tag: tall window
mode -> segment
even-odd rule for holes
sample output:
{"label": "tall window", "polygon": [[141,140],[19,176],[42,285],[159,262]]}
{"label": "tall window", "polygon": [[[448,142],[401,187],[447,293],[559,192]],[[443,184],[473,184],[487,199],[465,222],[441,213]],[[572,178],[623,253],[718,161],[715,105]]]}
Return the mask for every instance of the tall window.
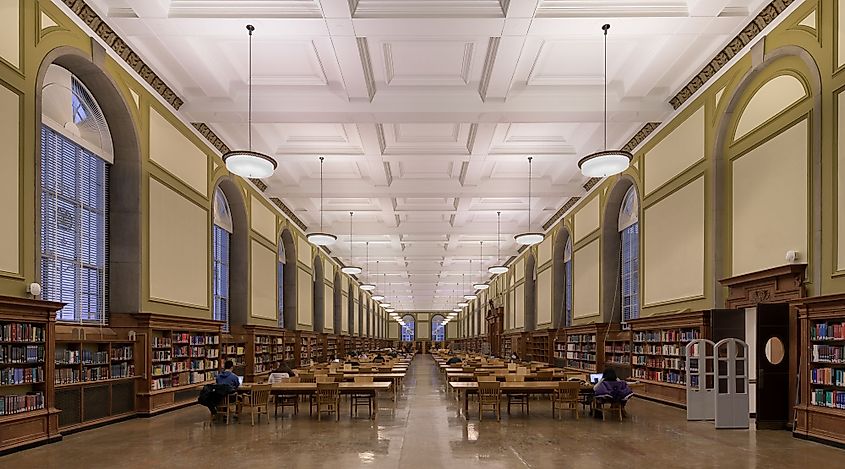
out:
{"label": "tall window", "polygon": [[639,317],[639,246],[638,201],[635,189],[632,185],[624,197],[620,212],[618,226],[621,238],[621,283],[622,321],[625,322]]}
{"label": "tall window", "polygon": [[41,130],[40,211],[41,271],[42,299],[67,303],[57,314],[58,321],[106,323],[108,306],[108,169],[112,156],[111,138],[103,114],[88,90],[66,70],[52,65],[48,70],[43,91],[44,112]]}
{"label": "tall window", "polygon": [[431,335],[432,341],[437,342],[441,342],[445,340],[445,327],[446,327],[443,323],[444,317],[439,315],[435,315],[432,319],[431,324]]}
{"label": "tall window", "polygon": [[213,276],[213,319],[224,322],[223,331],[229,331],[230,283],[230,241],[233,225],[230,209],[226,198],[221,189],[217,186],[214,197],[214,223],[212,228]]}
{"label": "tall window", "polygon": [[404,325],[402,325],[402,332],[401,336],[403,341],[409,342],[415,340],[415,326],[414,317],[410,315],[403,316]]}
{"label": "tall window", "polygon": [[284,317],[284,279],[285,261],[286,257],[283,242],[280,238],[278,249],[277,280],[277,294],[278,302],[277,306],[278,320],[278,328],[285,328]]}
{"label": "tall window", "polygon": [[564,249],[564,326],[568,327],[572,325],[572,311],[573,303],[572,299],[573,295],[572,272],[572,238],[569,236]]}

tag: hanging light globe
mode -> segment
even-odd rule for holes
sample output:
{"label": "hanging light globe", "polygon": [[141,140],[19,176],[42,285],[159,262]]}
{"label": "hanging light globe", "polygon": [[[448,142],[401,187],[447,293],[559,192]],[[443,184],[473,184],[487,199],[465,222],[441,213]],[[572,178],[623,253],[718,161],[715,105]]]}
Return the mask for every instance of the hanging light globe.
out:
{"label": "hanging light globe", "polygon": [[[459,313],[463,310],[460,308],[454,308],[452,311],[455,313]],[[452,315],[452,317],[455,315],[450,314],[451,317]]]}
{"label": "hanging light globe", "polygon": [[[460,308],[463,308],[468,306],[470,305],[466,302],[460,302],[456,305]],[[462,311],[459,309],[458,312]]]}
{"label": "hanging light globe", "polygon": [[360,289],[364,291],[372,291],[376,289],[376,287],[374,284],[364,283],[366,284],[361,284]]}
{"label": "hanging light globe", "polygon": [[618,174],[627,170],[633,157],[631,153],[624,150],[606,150],[593,153],[581,159],[578,163],[579,168],[584,176],[602,178]]}
{"label": "hanging light globe", "polygon": [[341,272],[350,275],[357,275],[361,273],[362,272],[362,268],[361,267],[353,266],[345,266],[341,268]]}
{"label": "hanging light globe", "polygon": [[372,296],[372,299],[376,301],[380,301],[384,299],[384,296],[382,295],[377,294]]}
{"label": "hanging light globe", "polygon": [[544,234],[539,232],[526,232],[514,236],[514,240],[519,244],[529,246],[541,243],[544,239]]}
{"label": "hanging light globe", "polygon": [[473,285],[473,288],[477,290],[485,290],[489,288],[489,285],[485,283],[477,283]]}
{"label": "hanging light globe", "polygon": [[333,244],[337,240],[337,236],[327,233],[317,232],[307,234],[307,240],[313,244],[320,246],[327,246]]}
{"label": "hanging light globe", "polygon": [[497,275],[506,273],[509,270],[507,266],[502,265],[496,265],[488,267],[488,271],[490,274]]}
{"label": "hanging light globe", "polygon": [[475,300],[477,299],[477,295],[473,294],[467,294],[462,297],[466,300]]}

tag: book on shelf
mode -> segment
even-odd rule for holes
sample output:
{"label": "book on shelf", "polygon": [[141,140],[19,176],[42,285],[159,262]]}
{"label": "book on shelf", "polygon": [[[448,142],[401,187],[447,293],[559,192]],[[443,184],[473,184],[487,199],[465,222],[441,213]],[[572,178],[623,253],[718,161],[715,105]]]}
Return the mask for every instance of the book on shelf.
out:
{"label": "book on shelf", "polygon": [[44,345],[0,345],[0,364],[22,364],[43,362],[45,350]]}
{"label": "book on shelf", "polygon": [[845,340],[845,321],[840,322],[822,322],[814,324],[810,329],[811,339],[815,341],[828,340]]}
{"label": "book on shelf", "polygon": [[845,387],[845,368],[815,368],[811,370],[811,384]]}
{"label": "book on shelf", "polygon": [[0,326],[0,341],[5,342],[45,342],[45,331],[44,327],[36,324],[26,323],[5,323]]}
{"label": "book on shelf", "polygon": [[814,344],[812,346],[812,361],[823,363],[841,363],[845,364],[845,345],[841,346]]}
{"label": "book on shelf", "polygon": [[44,394],[40,392],[34,392],[21,395],[4,395],[0,396],[0,416],[5,415],[9,415],[43,409],[45,404]]}
{"label": "book on shelf", "polygon": [[845,391],[819,389],[815,389],[810,392],[811,405],[826,407],[841,409],[845,409]]}
{"label": "book on shelf", "polygon": [[15,385],[40,383],[44,381],[45,378],[44,367],[36,367],[4,368],[0,369],[0,385]]}

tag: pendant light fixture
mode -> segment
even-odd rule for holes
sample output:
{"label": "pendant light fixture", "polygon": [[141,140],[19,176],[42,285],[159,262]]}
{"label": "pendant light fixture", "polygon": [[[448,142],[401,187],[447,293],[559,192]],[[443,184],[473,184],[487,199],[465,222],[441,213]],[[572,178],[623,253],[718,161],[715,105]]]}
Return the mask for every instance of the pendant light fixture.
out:
{"label": "pendant light fixture", "polygon": [[609,150],[607,143],[607,35],[610,28],[610,24],[604,24],[602,28],[604,36],[604,150],[593,153],[581,159],[578,164],[582,174],[588,177],[597,177],[602,178],[621,173],[628,168],[633,156],[630,152],[623,150]]}
{"label": "pendant light fixture", "polygon": [[255,29],[253,25],[246,25],[249,36],[248,108],[248,150],[236,150],[225,153],[222,157],[227,169],[231,172],[239,176],[247,178],[266,178],[272,175],[277,167],[277,162],[269,156],[252,150],[252,143],[252,37]]}
{"label": "pendant light fixture", "polygon": [[[380,294],[374,294],[376,295],[372,295],[372,299],[376,301],[380,301],[384,299],[384,296]],[[376,278],[378,278],[378,272],[379,260],[377,260],[376,263]]]}
{"label": "pendant light fixture", "polygon": [[[468,301],[477,299],[477,297],[474,293],[471,293],[463,295],[463,298]],[[469,263],[469,268],[470,274],[471,276],[472,269],[471,264],[472,260],[470,258]]]}
{"label": "pendant light fixture", "polygon": [[[341,267],[342,272],[349,275],[357,275],[362,272],[362,268],[358,266],[352,265]],[[351,211],[349,212],[350,218],[350,223],[349,246],[349,254],[350,262],[354,261],[353,260],[353,251],[352,228],[352,224],[353,212]]]}
{"label": "pendant light fixture", "polygon": [[392,315],[396,314],[394,308],[386,308],[385,310],[386,312],[391,314]]}
{"label": "pendant light fixture", "polygon": [[532,165],[533,157],[529,155],[528,160],[529,166],[528,189],[528,231],[523,233],[517,234],[514,238],[517,243],[524,245],[533,245],[542,242],[544,238],[544,234],[540,232],[531,232],[531,200],[532,178]]}
{"label": "pendant light fixture", "polygon": [[501,219],[501,213],[500,210],[497,214],[497,250],[498,248],[497,257],[497,264],[489,267],[488,270],[489,273],[495,275],[506,273],[508,271],[508,267],[502,264],[501,263],[501,235],[500,231]]}
{"label": "pendant light fixture", "polygon": [[474,284],[473,288],[477,290],[485,290],[489,288],[488,284],[483,282],[483,240],[480,243],[480,248],[479,267],[480,275],[479,282]]}
{"label": "pendant light fixture", "polygon": [[309,233],[307,236],[308,241],[319,246],[325,246],[333,244],[337,239],[335,235],[329,233],[323,232],[323,172],[324,156],[319,157],[320,163],[320,232]]}
{"label": "pendant light fixture", "polygon": [[[459,313],[463,310],[460,308],[455,308],[451,311],[453,311],[453,313]],[[453,316],[451,313],[450,316]]]}
{"label": "pendant light fixture", "polygon": [[[364,291],[371,291],[375,290],[376,286],[374,284],[368,283],[363,283],[365,284],[361,284],[360,289]],[[366,242],[366,254],[365,267],[367,268],[367,272],[368,272],[369,266],[368,256],[369,248],[368,250],[369,244],[369,242]]]}

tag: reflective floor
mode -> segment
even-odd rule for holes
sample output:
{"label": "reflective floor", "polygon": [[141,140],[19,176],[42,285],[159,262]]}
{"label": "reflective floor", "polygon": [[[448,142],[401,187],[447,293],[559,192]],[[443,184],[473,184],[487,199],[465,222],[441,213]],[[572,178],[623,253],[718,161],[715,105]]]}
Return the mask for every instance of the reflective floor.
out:
{"label": "reflective floor", "polygon": [[347,405],[339,422],[309,418],[306,403],[296,418],[280,418],[252,427],[247,423],[211,424],[206,409],[196,406],[148,419],[137,419],[65,437],[64,441],[0,457],[1,468],[86,468],[119,467],[123,469],[156,467],[237,468],[241,467],[340,468],[368,467],[377,468],[563,468],[576,467],[580,469],[627,467],[742,468],[845,467],[845,451],[796,439],[787,431],[716,431],[711,423],[685,421],[685,411],[641,400],[629,404],[630,418],[621,423],[588,418],[552,420],[548,400],[533,400],[529,418],[516,411],[512,416],[478,422],[477,415],[471,404],[472,420],[466,421],[460,413],[461,407],[445,390],[432,359],[424,355],[414,360],[404,383],[404,389],[396,405],[388,398],[380,399],[378,420],[350,419]]}

